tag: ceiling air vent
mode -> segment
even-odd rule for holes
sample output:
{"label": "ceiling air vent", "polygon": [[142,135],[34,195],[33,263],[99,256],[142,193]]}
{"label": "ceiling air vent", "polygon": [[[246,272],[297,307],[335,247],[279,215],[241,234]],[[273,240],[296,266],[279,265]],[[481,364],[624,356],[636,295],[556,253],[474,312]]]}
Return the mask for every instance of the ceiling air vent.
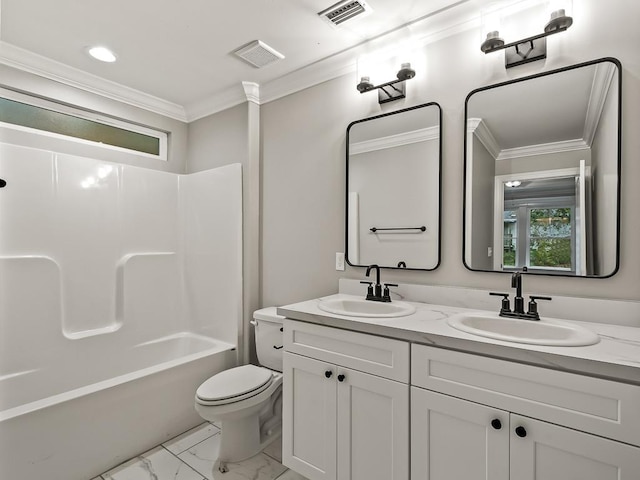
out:
{"label": "ceiling air vent", "polygon": [[233,52],[237,56],[254,66],[260,68],[279,60],[285,58],[282,54],[267,45],[261,41],[257,40],[244,46]]}
{"label": "ceiling air vent", "polygon": [[370,13],[372,11],[368,4],[361,0],[343,0],[324,10],[318,13],[319,16],[332,24],[336,26],[341,24],[346,21],[361,15]]}

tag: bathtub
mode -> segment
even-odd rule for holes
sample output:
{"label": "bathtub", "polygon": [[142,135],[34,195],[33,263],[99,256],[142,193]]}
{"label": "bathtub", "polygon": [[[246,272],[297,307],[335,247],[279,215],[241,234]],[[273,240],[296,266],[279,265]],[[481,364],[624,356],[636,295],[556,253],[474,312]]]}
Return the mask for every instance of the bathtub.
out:
{"label": "bathtub", "polygon": [[89,480],[120,463],[153,447],[202,422],[195,412],[193,400],[196,387],[210,376],[237,364],[235,345],[193,333],[183,332],[140,343],[115,351],[101,350],[37,369],[27,370],[0,377],[0,479],[23,480]]}
{"label": "bathtub", "polygon": [[11,188],[0,189],[0,480],[88,480],[202,422],[194,407],[194,395],[199,384],[212,375],[238,364],[236,346],[243,340],[242,303],[242,168],[237,164],[181,175],[0,142],[0,172]]}

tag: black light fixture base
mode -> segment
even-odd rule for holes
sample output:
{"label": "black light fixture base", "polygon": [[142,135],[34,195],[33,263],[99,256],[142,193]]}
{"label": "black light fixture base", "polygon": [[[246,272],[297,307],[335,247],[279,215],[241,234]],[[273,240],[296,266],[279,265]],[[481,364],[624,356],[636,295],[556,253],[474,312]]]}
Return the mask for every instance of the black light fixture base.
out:
{"label": "black light fixture base", "polygon": [[545,38],[529,39],[505,49],[505,67],[509,68],[536,61],[544,59],[547,57],[546,37]]}
{"label": "black light fixture base", "polygon": [[378,87],[378,98],[379,104],[386,103],[401,99],[406,97],[406,90],[405,81],[396,81]]}

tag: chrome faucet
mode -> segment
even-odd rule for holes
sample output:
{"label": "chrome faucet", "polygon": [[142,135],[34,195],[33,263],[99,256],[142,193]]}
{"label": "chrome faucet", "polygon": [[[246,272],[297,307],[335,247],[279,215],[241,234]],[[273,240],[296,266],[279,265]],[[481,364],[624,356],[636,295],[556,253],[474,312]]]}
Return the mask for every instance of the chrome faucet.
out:
{"label": "chrome faucet", "polygon": [[[490,292],[490,295],[498,296],[502,296],[503,298],[499,315],[504,317],[533,320],[535,321],[540,320],[536,300],[552,300],[552,297],[530,295],[527,312],[524,311],[524,299],[522,295],[522,284],[523,278],[521,272],[513,272],[511,279],[511,287],[515,289],[514,306],[513,310],[510,309],[509,293]],[[522,273],[527,271],[525,266]]]}
{"label": "chrome faucet", "polygon": [[383,302],[391,302],[389,287],[397,287],[397,284],[385,283],[383,292],[380,280],[380,268],[377,264],[373,264],[369,266],[368,265],[365,276],[368,278],[373,268],[376,272],[376,280],[374,286],[372,281],[361,281],[362,284],[368,284],[366,299],[367,300]]}

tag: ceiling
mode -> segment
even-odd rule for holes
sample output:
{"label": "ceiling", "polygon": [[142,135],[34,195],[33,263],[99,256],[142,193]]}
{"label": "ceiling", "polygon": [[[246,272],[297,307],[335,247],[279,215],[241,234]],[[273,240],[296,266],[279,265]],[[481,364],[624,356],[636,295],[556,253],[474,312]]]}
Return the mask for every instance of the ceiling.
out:
{"label": "ceiling", "polygon": [[595,67],[569,70],[562,73],[538,78],[532,81],[515,83],[475,93],[469,98],[469,117],[481,116],[494,136],[501,149],[510,149],[524,146],[550,143],[583,138],[584,129],[592,86]]}
{"label": "ceiling", "polygon": [[[316,14],[333,5],[335,0],[141,0],[1,0],[1,21],[0,40],[4,46],[26,58],[23,63],[37,63],[40,72],[55,71],[57,75],[77,77],[80,83],[91,82],[94,76],[107,81],[101,88],[123,86],[188,110],[201,103],[242,91],[242,81],[265,84],[355,48],[369,40],[472,0],[366,0],[374,13],[350,20],[335,28]],[[285,59],[257,70],[231,53],[243,45],[258,39],[285,55]],[[86,48],[95,45],[107,46],[117,54],[118,61],[110,64],[98,62],[87,55]]]}
{"label": "ceiling", "polygon": [[583,144],[582,148],[590,147],[607,95],[617,94],[617,89],[609,88],[617,74],[617,69],[613,63],[605,61],[596,64],[571,69],[521,82],[521,81],[478,91],[469,96],[467,107],[468,118],[481,118],[493,138],[495,144],[494,148],[500,160],[505,151],[527,147],[559,144],[565,142],[581,140]]}

